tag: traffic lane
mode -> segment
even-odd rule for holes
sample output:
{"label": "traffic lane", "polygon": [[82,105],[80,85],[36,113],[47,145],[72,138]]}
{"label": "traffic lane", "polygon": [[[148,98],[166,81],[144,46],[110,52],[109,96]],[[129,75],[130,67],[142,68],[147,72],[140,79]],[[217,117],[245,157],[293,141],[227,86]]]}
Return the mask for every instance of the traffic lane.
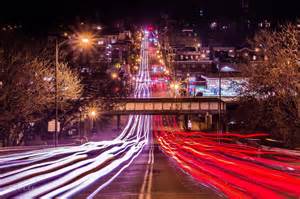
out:
{"label": "traffic lane", "polygon": [[[214,191],[195,181],[176,166],[174,162],[164,154],[163,154],[158,145],[153,143],[147,145],[137,159],[133,161],[133,163],[119,175],[107,186],[94,195],[94,198],[109,199],[115,198],[122,199],[175,199],[222,198]],[[75,198],[86,198],[101,185],[105,179],[102,179],[93,184],[93,185],[84,191],[76,195]],[[110,174],[107,178],[111,178],[116,172]]]}
{"label": "traffic lane", "polygon": [[[141,192],[142,187],[146,183],[144,179],[148,169],[151,163],[149,161],[150,154],[151,144],[147,144],[144,148],[140,155],[133,161],[131,165],[127,168],[120,174],[108,185],[97,193],[95,194],[93,198],[110,199],[118,198],[119,199],[133,199],[141,197],[142,193]],[[102,185],[103,185],[103,181],[106,181],[106,179],[111,179],[111,177],[116,175],[118,171],[114,171],[108,176],[104,179],[99,180],[83,192],[76,195],[75,198],[86,198],[89,196]]]}
{"label": "traffic lane", "polygon": [[153,178],[152,185],[151,198],[156,199],[196,199],[224,198],[220,195],[218,195],[218,192],[211,189],[207,187],[203,184],[201,184],[185,173],[179,168],[175,162],[161,151],[158,144],[154,144],[154,161]]}
{"label": "traffic lane", "polygon": [[[264,198],[267,196],[271,198],[281,198],[286,197],[290,198],[299,197],[299,176],[298,167],[279,162],[273,161],[266,157],[262,159],[262,155],[276,155],[274,152],[258,150],[252,147],[227,143],[225,142],[221,144],[215,142],[209,138],[197,138],[191,133],[180,133],[160,132],[156,134],[160,143],[168,154],[177,161],[182,168],[201,181],[205,180],[209,183],[217,187],[230,197],[249,198]],[[244,135],[230,134],[233,136],[246,136]],[[258,136],[258,134],[254,134],[251,136]],[[175,133],[178,136],[174,137]],[[239,165],[237,167],[232,165]]]}

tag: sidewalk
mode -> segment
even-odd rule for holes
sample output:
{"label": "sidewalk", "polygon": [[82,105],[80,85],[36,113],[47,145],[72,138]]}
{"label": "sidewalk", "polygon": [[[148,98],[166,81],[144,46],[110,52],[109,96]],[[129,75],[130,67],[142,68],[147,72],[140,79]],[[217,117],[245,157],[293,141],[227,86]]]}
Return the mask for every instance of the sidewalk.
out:
{"label": "sidewalk", "polygon": [[[102,127],[95,133],[88,133],[87,140],[88,141],[100,141],[111,140],[115,138],[121,133],[127,122],[128,118],[128,117],[123,116],[121,119],[120,126],[121,129],[116,130],[116,122],[114,117],[111,122],[111,123],[107,125]],[[40,149],[49,148],[53,148],[55,147],[53,139],[50,139],[46,140],[35,140],[31,142],[28,142],[27,145],[22,146],[0,147],[0,155],[2,155],[10,153],[14,153],[24,151],[36,150]],[[74,136],[67,138],[63,139],[59,139],[57,147],[82,145],[79,136]]]}

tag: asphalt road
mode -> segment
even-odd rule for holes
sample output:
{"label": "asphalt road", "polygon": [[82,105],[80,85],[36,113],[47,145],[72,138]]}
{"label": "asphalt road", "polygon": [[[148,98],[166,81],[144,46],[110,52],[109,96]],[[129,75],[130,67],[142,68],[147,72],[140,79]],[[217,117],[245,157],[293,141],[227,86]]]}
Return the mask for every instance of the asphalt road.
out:
{"label": "asphalt road", "polygon": [[[131,166],[126,169],[111,183],[105,188],[95,195],[94,198],[109,199],[184,199],[198,199],[219,198],[223,198],[212,190],[194,180],[175,165],[175,163],[160,150],[158,145],[152,139],[149,144],[144,149],[137,159],[133,162]],[[103,182],[98,181],[83,193],[77,194],[74,198],[85,198]],[[115,172],[110,174],[115,176]]]}

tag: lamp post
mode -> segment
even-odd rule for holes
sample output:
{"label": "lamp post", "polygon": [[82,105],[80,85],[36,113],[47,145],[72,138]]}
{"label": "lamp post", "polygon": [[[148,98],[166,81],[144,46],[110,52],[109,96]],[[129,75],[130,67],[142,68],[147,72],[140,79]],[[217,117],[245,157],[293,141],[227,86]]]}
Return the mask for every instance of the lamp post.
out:
{"label": "lamp post", "polygon": [[68,41],[66,40],[60,43],[58,43],[58,39],[56,37],[55,44],[55,83],[54,81],[55,85],[55,130],[54,137],[55,147],[57,146],[58,142],[58,79],[58,75],[59,55],[59,47]]}
{"label": "lamp post", "polygon": [[92,124],[91,122],[92,131],[92,133],[95,127],[94,122],[95,124],[94,120],[96,119],[97,115],[97,114],[96,110],[92,109],[94,110],[90,110],[89,115],[91,119]]}
{"label": "lamp post", "polygon": [[111,74],[111,78],[114,80],[118,78],[119,77],[118,73],[114,72],[112,73]]}
{"label": "lamp post", "polygon": [[[58,76],[59,58],[59,48],[63,45],[70,41],[69,39],[65,40],[61,42],[58,41],[58,38],[56,38],[55,41],[55,82],[54,80],[55,88],[55,125],[54,140],[55,148],[58,144]],[[91,34],[83,34],[85,35],[78,34],[76,37],[76,41],[82,48],[86,48],[91,46],[91,41],[92,39]]]}
{"label": "lamp post", "polygon": [[170,84],[171,91],[172,89],[173,91],[174,94],[173,94],[176,99],[177,95],[177,91],[179,88],[179,83],[175,82],[174,82]]}
{"label": "lamp post", "polygon": [[222,95],[221,80],[222,80],[221,77],[221,68],[219,63],[219,59],[217,57],[215,60],[217,65],[218,71],[218,92],[219,96],[217,97],[219,97],[218,104],[218,133],[222,134],[220,133],[222,133],[221,116],[221,101]]}
{"label": "lamp post", "polygon": [[82,107],[79,107],[79,136],[81,141],[83,136],[82,135],[82,128],[81,130],[82,124],[81,126],[82,120],[82,111],[83,111]]}
{"label": "lamp post", "polygon": [[175,97],[176,99],[177,96],[178,90],[180,86],[179,83],[175,83],[174,85]]}

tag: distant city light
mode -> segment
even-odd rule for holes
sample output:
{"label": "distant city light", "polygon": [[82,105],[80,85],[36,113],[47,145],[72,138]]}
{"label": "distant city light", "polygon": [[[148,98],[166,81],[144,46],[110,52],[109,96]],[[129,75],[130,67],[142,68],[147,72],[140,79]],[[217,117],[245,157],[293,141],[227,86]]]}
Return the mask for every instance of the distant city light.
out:
{"label": "distant city light", "polygon": [[215,29],[217,26],[217,22],[212,22],[210,25],[211,30],[212,29]]}

